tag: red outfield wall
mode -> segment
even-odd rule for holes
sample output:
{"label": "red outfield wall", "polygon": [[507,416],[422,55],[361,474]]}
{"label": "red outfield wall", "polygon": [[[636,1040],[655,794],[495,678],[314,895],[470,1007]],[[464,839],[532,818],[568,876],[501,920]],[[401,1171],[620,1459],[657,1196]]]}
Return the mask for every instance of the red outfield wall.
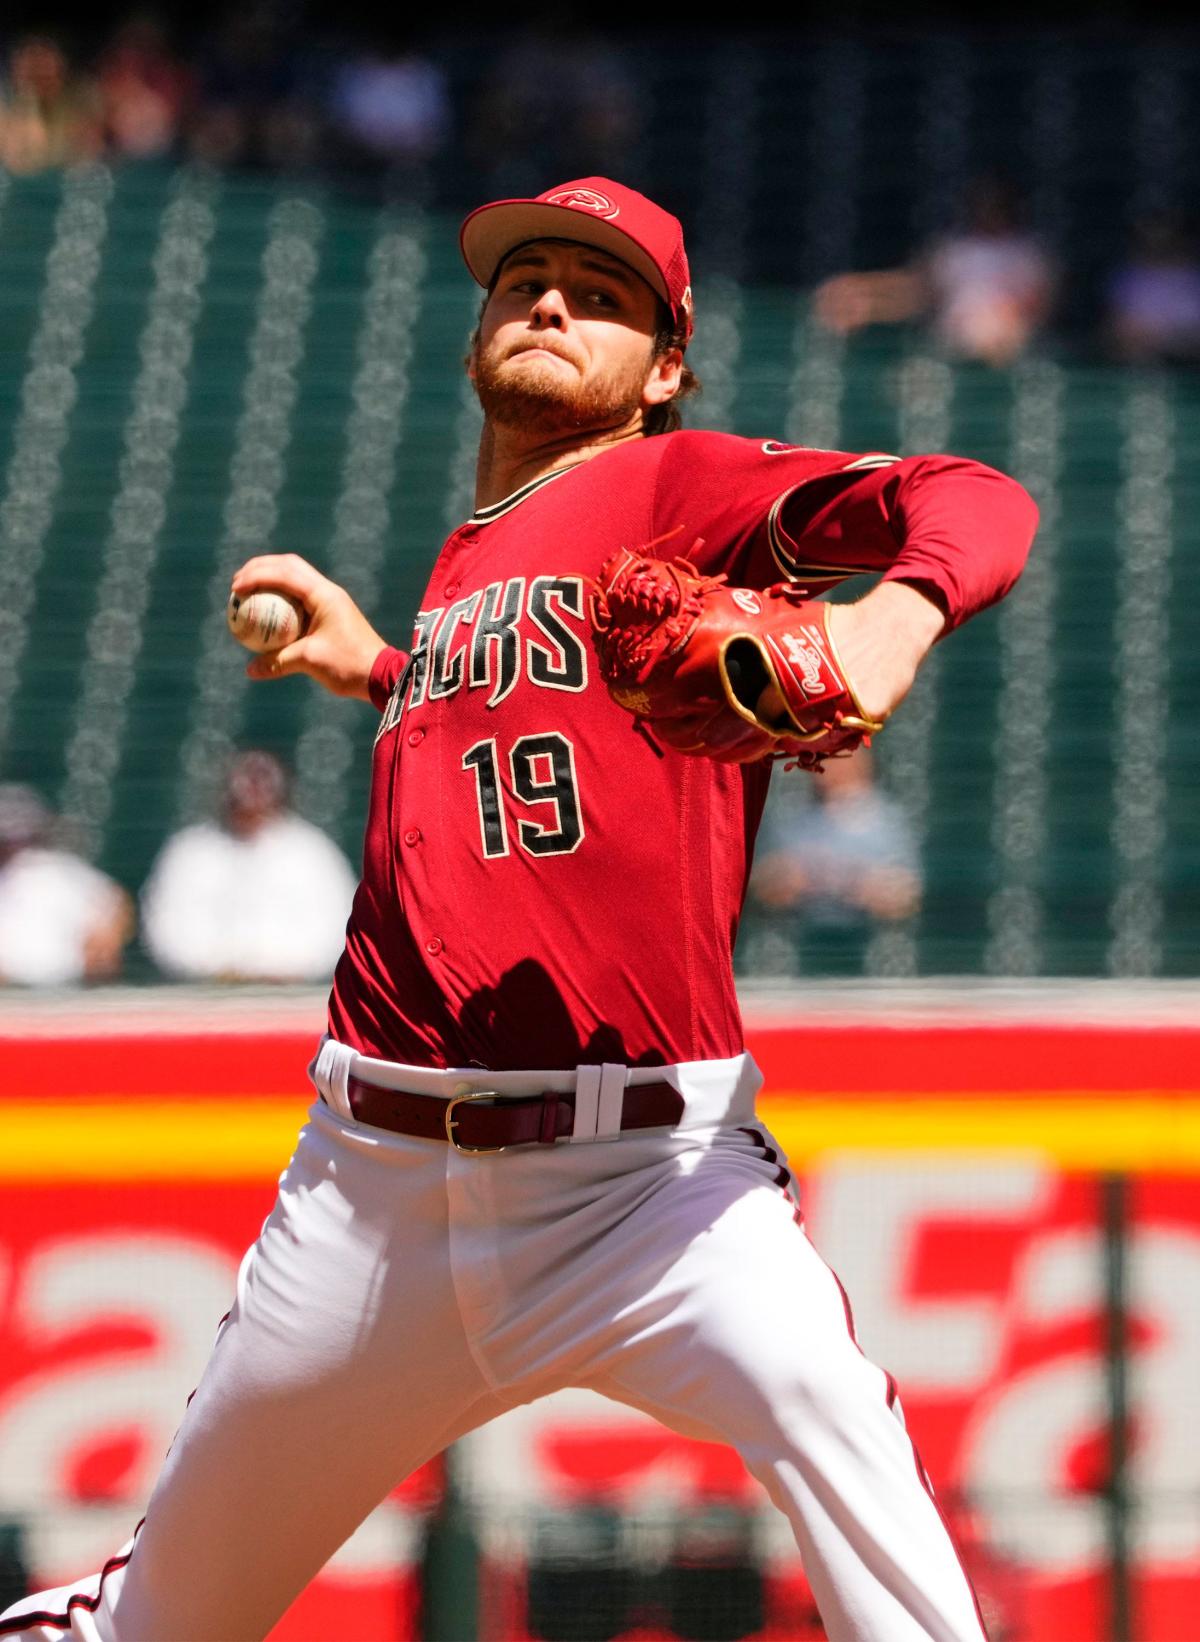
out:
{"label": "red outfield wall", "polygon": [[[1194,1437],[1200,1391],[1200,1027],[1178,1019],[1116,1026],[1102,1020],[957,1014],[831,1018],[819,1030],[780,1013],[750,1017],[750,1045],[767,1077],[762,1112],[805,1175],[808,1228],[851,1292],[865,1349],[894,1373],[927,1467],[968,1537],[991,1547],[976,1558],[986,1600],[1003,1610],[1014,1640],[1100,1642],[1105,1623],[1103,1273],[1097,1169],[1132,1171],[1129,1267],[1133,1368],[1138,1634],[1149,1642],[1192,1642],[1200,1599],[1200,1460]],[[93,1567],[128,1534],[227,1304],[238,1259],[258,1230],[308,1099],[304,1073],[320,1011],[231,1012],[218,1030],[207,1015],[173,1003],[169,1011],[1,1020],[0,1162],[0,1510],[29,1512],[40,1575],[53,1584]],[[638,1504],[757,1496],[733,1455],[681,1441],[599,1400],[570,1395],[497,1423],[465,1450],[470,1486],[508,1502],[507,1516],[601,1496]],[[436,1493],[436,1474],[416,1479],[386,1503],[275,1631],[276,1642],[337,1633],[372,1642],[410,1634],[418,1506]],[[774,1542],[777,1635],[798,1635],[795,1562]],[[521,1635],[520,1600],[504,1583],[512,1536],[493,1547],[505,1639]]]}

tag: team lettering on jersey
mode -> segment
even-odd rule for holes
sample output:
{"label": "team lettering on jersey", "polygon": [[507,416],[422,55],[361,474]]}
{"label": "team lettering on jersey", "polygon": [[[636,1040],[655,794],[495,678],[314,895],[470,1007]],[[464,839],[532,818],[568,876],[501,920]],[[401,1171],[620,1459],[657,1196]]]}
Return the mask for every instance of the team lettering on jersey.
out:
{"label": "team lettering on jersey", "polygon": [[[399,723],[407,704],[409,710],[454,696],[462,688],[487,691],[486,705],[493,709],[509,695],[522,675],[537,687],[576,693],[585,690],[588,680],[587,645],[565,618],[583,622],[586,596],[582,577],[540,576],[529,580],[521,576],[493,582],[446,607],[423,610],[416,616],[413,649],[407,665],[393,689],[376,735],[377,742]],[[522,619],[534,630],[521,634]]]}
{"label": "team lettering on jersey", "polygon": [[[587,651],[581,635],[568,626],[568,618],[583,624],[586,597],[582,577],[542,576],[494,581],[447,606],[419,612],[415,625],[414,648],[383,713],[376,741],[398,725],[405,713],[469,690],[485,691],[487,708],[499,706],[522,677],[537,688],[581,693],[588,684]],[[495,735],[478,740],[462,754],[461,769],[473,778],[482,853],[489,860],[510,855],[513,834],[523,853],[537,857],[574,854],[585,836],[572,742],[558,729],[523,734],[509,747],[499,748]]]}
{"label": "team lettering on jersey", "polygon": [[[587,688],[587,650],[582,636],[568,625],[567,617],[582,623],[586,611],[583,578],[541,576],[495,581],[445,607],[422,611],[417,615],[408,692],[409,711],[454,696],[462,689],[487,691],[486,705],[493,709],[511,693],[521,676],[540,688],[574,692]],[[528,625],[524,636],[520,628],[523,618]]]}

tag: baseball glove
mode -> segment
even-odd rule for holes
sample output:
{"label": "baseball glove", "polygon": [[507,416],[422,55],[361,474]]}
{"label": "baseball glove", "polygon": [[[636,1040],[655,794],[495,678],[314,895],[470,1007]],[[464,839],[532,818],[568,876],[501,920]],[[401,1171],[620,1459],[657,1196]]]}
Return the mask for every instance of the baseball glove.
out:
{"label": "baseball glove", "polygon": [[[680,751],[734,763],[781,757],[816,770],[829,757],[850,752],[883,726],[864,714],[837,656],[827,625],[828,605],[807,598],[786,583],[762,591],[728,586],[726,576],[703,576],[685,559],[668,561],[623,550],[604,564],[594,590],[589,617],[601,672],[614,700],[646,725],[660,741]],[[775,685],[784,711],[771,721],[761,716],[760,699],[766,686]]]}

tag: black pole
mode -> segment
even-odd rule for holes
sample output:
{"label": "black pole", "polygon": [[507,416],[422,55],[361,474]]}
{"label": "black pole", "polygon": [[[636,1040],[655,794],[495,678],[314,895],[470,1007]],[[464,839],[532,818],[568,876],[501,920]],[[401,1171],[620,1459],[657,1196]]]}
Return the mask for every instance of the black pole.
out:
{"label": "black pole", "polygon": [[0,1519],[0,1612],[29,1594],[31,1589],[29,1571],[25,1560],[23,1523],[18,1519]]}
{"label": "black pole", "polygon": [[428,1521],[421,1568],[421,1642],[477,1642],[479,1634],[479,1547],[474,1532],[471,1508],[462,1486],[460,1457],[452,1446],[444,1454],[444,1485],[441,1501]]}
{"label": "black pole", "polygon": [[1100,1189],[1104,1261],[1104,1354],[1108,1425],[1108,1470],[1104,1495],[1109,1578],[1109,1642],[1133,1642],[1134,1626],[1130,1537],[1131,1495],[1129,1479],[1129,1379],[1128,1294],[1129,1181],[1123,1174],[1101,1176]]}

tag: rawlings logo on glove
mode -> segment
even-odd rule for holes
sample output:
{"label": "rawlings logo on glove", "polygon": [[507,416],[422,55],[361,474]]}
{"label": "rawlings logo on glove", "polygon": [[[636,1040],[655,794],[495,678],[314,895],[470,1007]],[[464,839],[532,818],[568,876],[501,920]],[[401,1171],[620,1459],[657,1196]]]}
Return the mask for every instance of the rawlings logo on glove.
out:
{"label": "rawlings logo on glove", "polygon": [[[817,770],[826,758],[852,751],[883,725],[866,717],[838,659],[828,628],[828,605],[802,597],[794,587],[781,583],[762,591],[728,587],[725,576],[703,576],[685,559],[668,561],[623,550],[602,566],[589,612],[601,673],[615,701],[649,727],[659,740],[683,752],[739,763],[778,756]],[[764,700],[782,705],[769,717],[764,716]]]}

